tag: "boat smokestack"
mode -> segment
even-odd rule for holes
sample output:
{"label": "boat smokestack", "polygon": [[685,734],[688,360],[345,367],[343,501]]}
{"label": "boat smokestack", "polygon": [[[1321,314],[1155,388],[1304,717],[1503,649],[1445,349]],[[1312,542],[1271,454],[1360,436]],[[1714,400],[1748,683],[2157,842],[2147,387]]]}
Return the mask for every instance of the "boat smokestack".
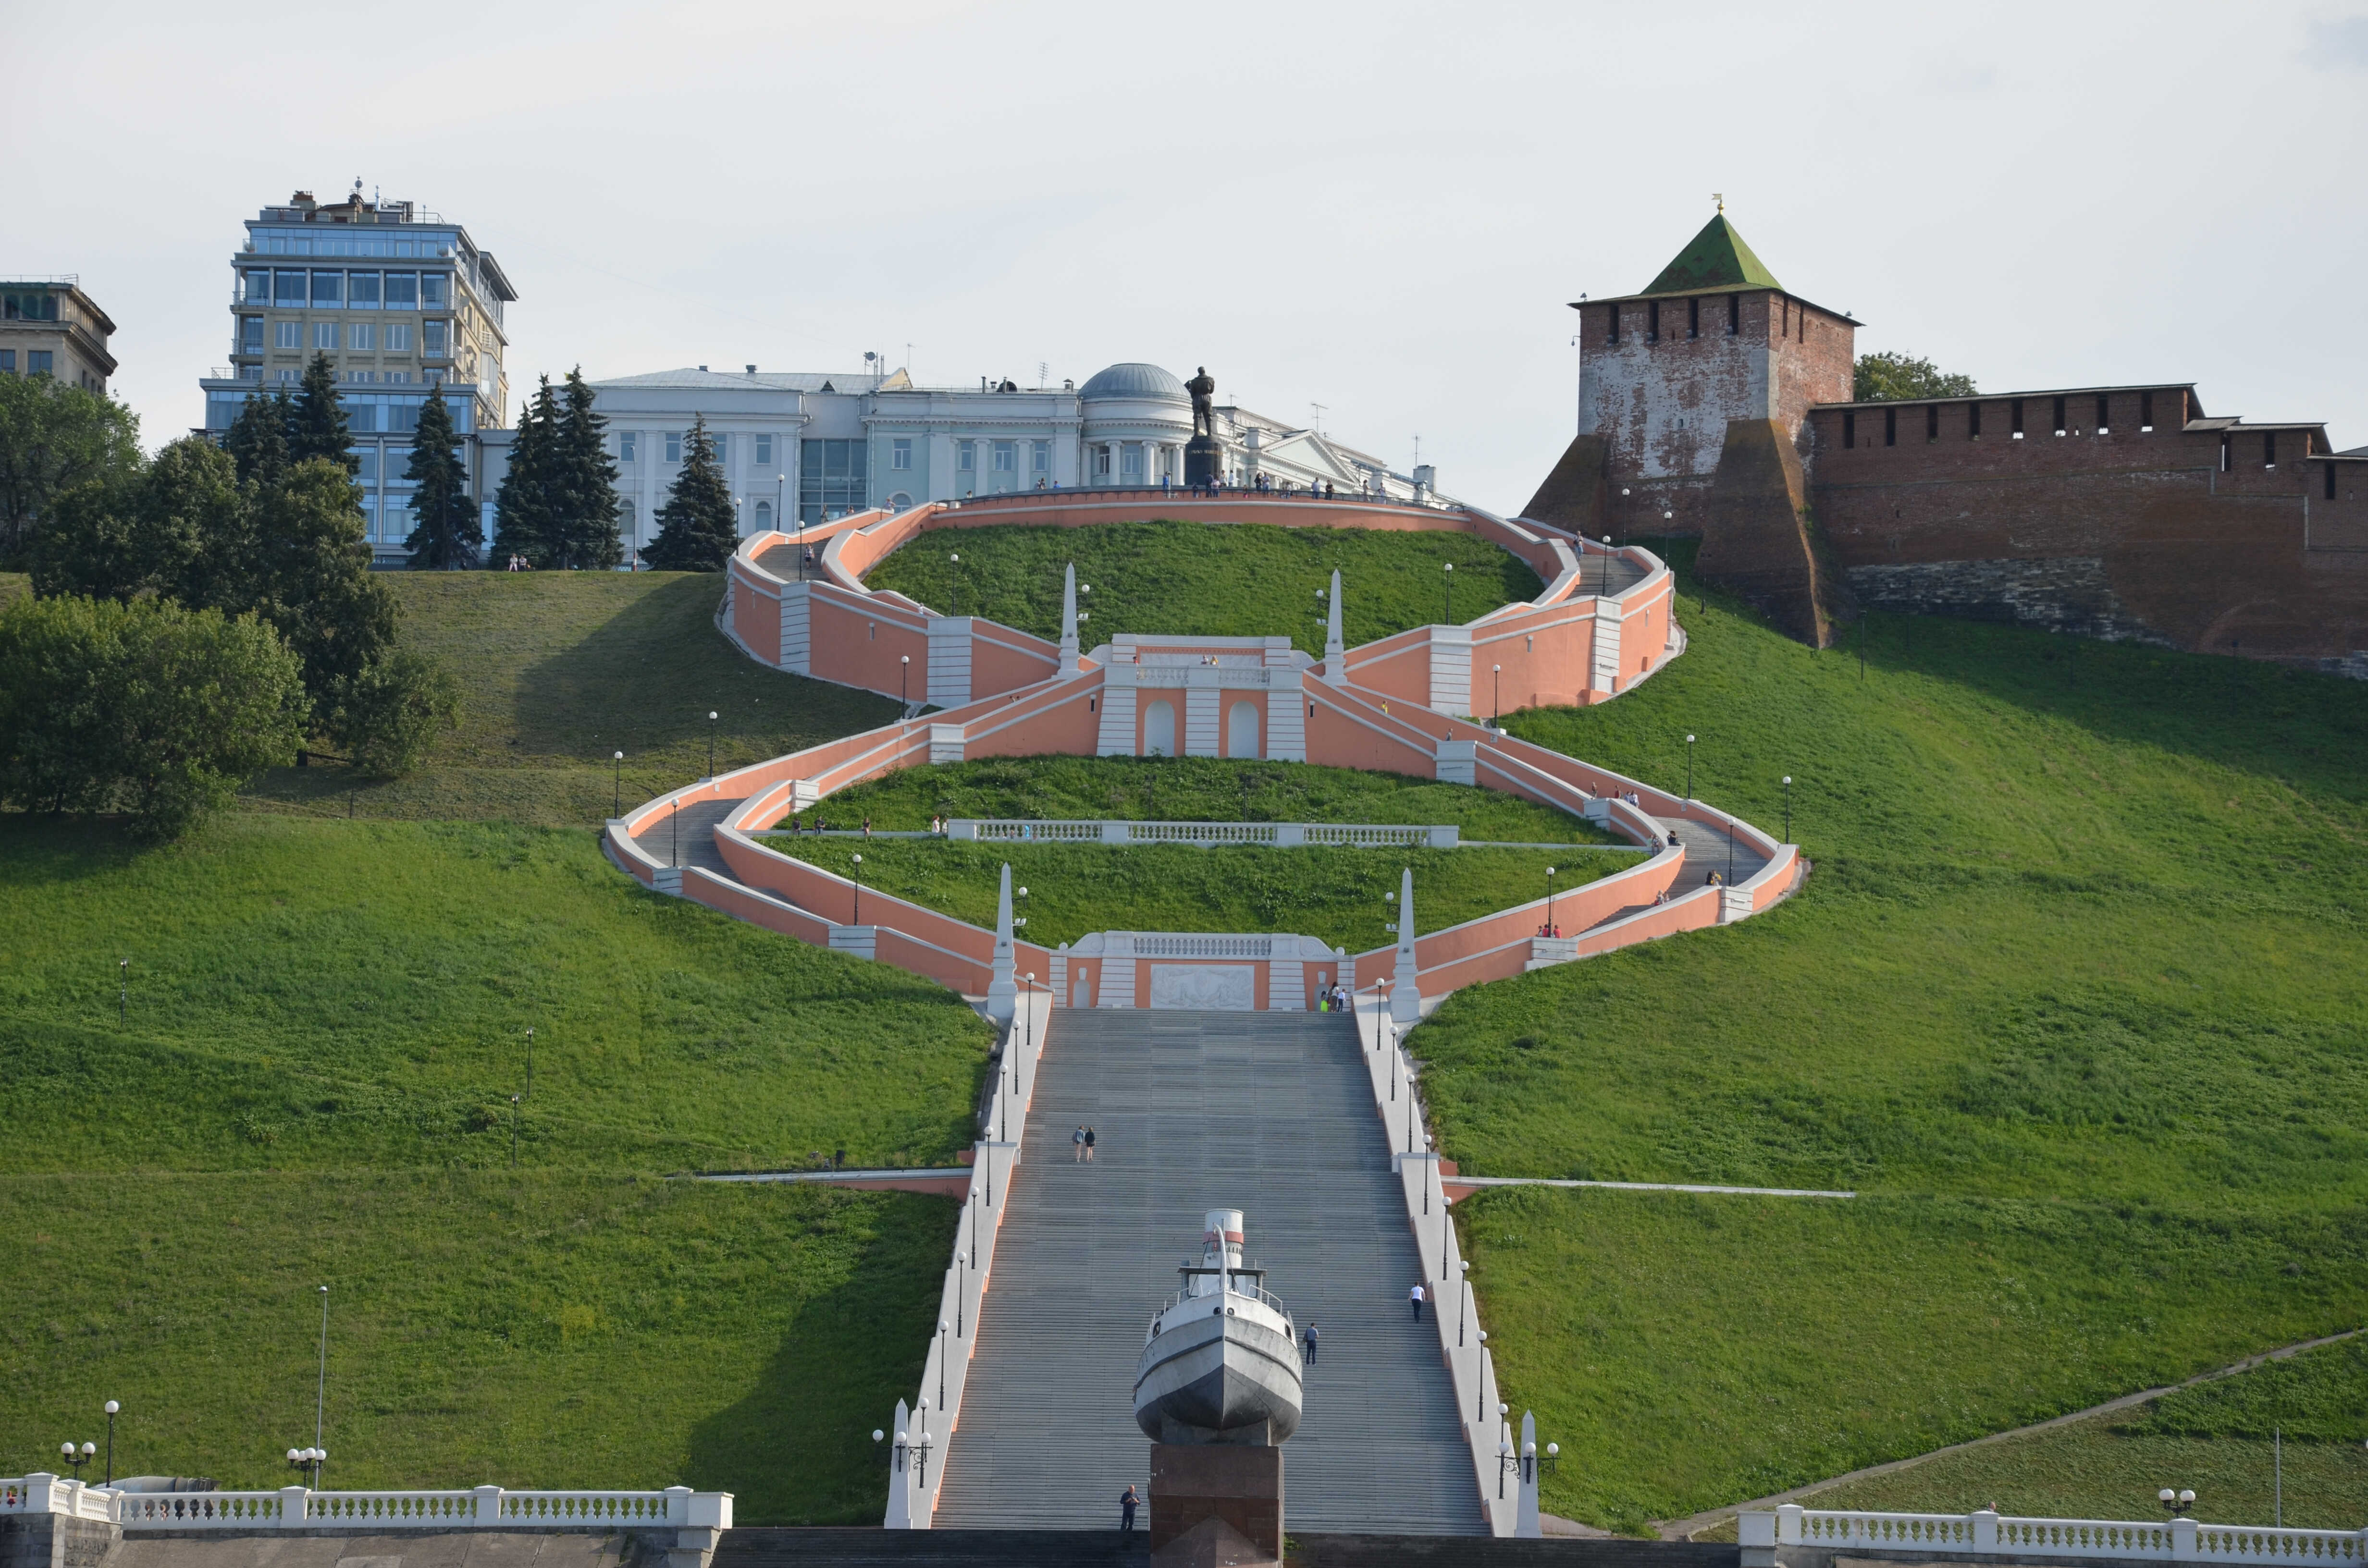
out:
{"label": "boat smokestack", "polygon": [[1241,1210],[1209,1210],[1204,1218],[1204,1267],[1238,1268],[1243,1265],[1244,1215]]}

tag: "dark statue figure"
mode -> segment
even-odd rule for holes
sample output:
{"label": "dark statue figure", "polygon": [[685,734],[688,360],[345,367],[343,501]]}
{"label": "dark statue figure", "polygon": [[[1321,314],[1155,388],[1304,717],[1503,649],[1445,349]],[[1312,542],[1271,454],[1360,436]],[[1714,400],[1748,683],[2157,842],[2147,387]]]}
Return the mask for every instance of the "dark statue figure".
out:
{"label": "dark statue figure", "polygon": [[1191,399],[1195,436],[1215,437],[1213,403],[1216,383],[1201,366],[1196,376],[1185,383],[1185,388]]}

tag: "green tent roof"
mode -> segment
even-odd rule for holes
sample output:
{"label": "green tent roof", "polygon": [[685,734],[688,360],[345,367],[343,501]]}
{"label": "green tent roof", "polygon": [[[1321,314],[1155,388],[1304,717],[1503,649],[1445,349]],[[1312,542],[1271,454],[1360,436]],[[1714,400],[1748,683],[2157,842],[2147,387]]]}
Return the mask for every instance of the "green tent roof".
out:
{"label": "green tent roof", "polygon": [[1648,295],[1738,288],[1763,288],[1781,290],[1782,286],[1755,256],[1722,212],[1713,218],[1642,292]]}

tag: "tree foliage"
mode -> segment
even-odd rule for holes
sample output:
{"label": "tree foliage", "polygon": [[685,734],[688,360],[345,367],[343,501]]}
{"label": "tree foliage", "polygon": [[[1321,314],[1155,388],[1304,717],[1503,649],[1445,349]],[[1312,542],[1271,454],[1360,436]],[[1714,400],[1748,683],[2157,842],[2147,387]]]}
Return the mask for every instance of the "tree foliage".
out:
{"label": "tree foliage", "polygon": [[701,415],[686,438],[684,462],[665,504],[655,515],[661,528],[645,553],[649,564],[655,570],[713,571],[723,569],[737,544],[736,510]]}
{"label": "tree foliage", "polygon": [[20,561],[48,508],[65,494],[86,483],[119,483],[135,473],[140,464],[137,415],[112,399],[41,376],[0,376],[0,564]]}
{"label": "tree foliage", "polygon": [[422,406],[405,477],[414,487],[409,506],[416,525],[405,541],[414,567],[440,570],[466,569],[477,565],[483,538],[474,504],[468,494],[466,468],[460,456],[448,406],[436,385]]}
{"label": "tree foliage", "polygon": [[309,706],[299,662],[263,621],[142,597],[127,603],[78,597],[22,598],[0,613],[0,797],[36,810],[128,812],[143,835],[168,839],[227,802],[240,783],[263,768],[292,760]]}
{"label": "tree foliage", "polygon": [[578,369],[568,372],[564,392],[555,392],[545,376],[532,403],[523,411],[510,449],[509,465],[496,500],[495,555],[518,554],[539,568],[606,570],[622,562],[622,550],[616,525],[615,467],[605,449],[605,421],[594,411],[595,395]]}
{"label": "tree foliage", "polygon": [[36,594],[102,597],[127,603],[153,597],[232,617],[256,616],[299,661],[314,732],[374,768],[395,771],[415,762],[425,745],[423,722],[450,722],[458,710],[454,687],[432,664],[397,653],[395,599],[369,571],[370,555],[354,491],[345,467],[318,457],[292,463],[268,483],[238,477],[233,458],[199,436],[171,444],[127,487],[85,486],[63,502],[33,565]]}
{"label": "tree foliage", "polygon": [[1970,376],[1941,371],[1932,361],[1893,351],[1860,355],[1853,370],[1853,401],[1870,402],[1972,396],[1976,392],[1975,383]]}
{"label": "tree foliage", "polygon": [[316,459],[340,465],[349,480],[359,472],[360,460],[348,449],[352,444],[351,427],[337,388],[336,369],[325,353],[316,352],[305,369],[298,395],[290,405],[286,428],[289,461],[295,464]]}
{"label": "tree foliage", "polygon": [[294,419],[294,407],[283,388],[268,396],[257,391],[249,393],[222,444],[233,460],[239,478],[267,483],[278,480],[290,462],[289,432]]}

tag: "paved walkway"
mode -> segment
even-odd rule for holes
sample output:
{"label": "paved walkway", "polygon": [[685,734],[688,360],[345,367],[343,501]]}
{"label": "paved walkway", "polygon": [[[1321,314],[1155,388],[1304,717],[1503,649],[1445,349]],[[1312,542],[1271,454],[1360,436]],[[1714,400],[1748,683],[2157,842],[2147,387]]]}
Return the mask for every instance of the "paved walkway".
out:
{"label": "paved walkway", "polygon": [[[1147,1485],[1148,1443],[1132,1418],[1133,1375],[1151,1312],[1178,1287],[1177,1264],[1199,1257],[1202,1215],[1212,1207],[1245,1210],[1250,1256],[1270,1268],[1267,1287],[1320,1334],[1321,1358],[1308,1376],[1302,1428],[1284,1448],[1290,1529],[1432,1534],[1484,1532],[1475,1483],[1434,1328],[1411,1324],[1406,1296],[1420,1267],[1349,1017],[1343,1015],[1064,1009],[1054,1013],[1030,1121],[1027,1159],[1014,1182],[962,1416],[950,1450],[937,1523],[946,1528],[1102,1528],[1113,1523],[1115,1499],[1127,1484]],[[1095,1164],[1072,1163],[1068,1135],[1077,1123],[1091,1123],[1100,1142]]]}
{"label": "paved walkway", "polygon": [[661,813],[640,834],[633,836],[636,845],[657,858],[662,865],[697,866],[729,879],[731,874],[715,845],[713,828],[731,812],[742,804],[744,798],[724,801],[702,800],[684,805],[679,811]]}
{"label": "paved walkway", "polygon": [[1732,839],[1713,823],[1676,818],[1656,817],[1665,836],[1673,836],[1685,851],[1685,862],[1669,891],[1672,898],[1707,884],[1712,872],[1727,879],[1728,885],[1739,885],[1768,865],[1768,858],[1759,853],[1748,839],[1738,836]]}

